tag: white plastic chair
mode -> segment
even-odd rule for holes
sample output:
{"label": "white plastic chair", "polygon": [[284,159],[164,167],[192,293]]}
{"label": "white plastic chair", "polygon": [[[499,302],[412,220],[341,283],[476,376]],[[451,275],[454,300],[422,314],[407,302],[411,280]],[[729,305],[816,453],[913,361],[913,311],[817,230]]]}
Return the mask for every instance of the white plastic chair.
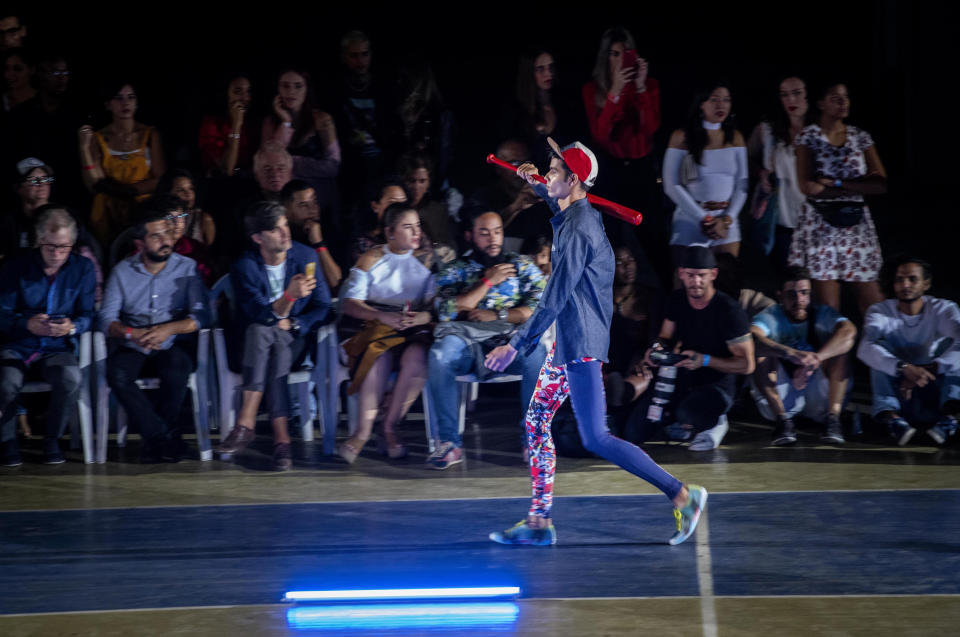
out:
{"label": "white plastic chair", "polygon": [[[77,436],[76,426],[71,418],[71,448],[77,448],[82,440],[84,462],[89,464],[94,462],[93,443],[93,430],[91,400],[91,356],[92,352],[91,339],[91,334],[88,330],[79,336],[79,367],[81,374],[81,382],[78,403],[78,417],[76,422],[79,426],[80,436]],[[52,391],[52,387],[44,381],[27,381],[21,389],[21,393],[44,393]]]}
{"label": "white plastic chair", "polygon": [[[300,411],[301,435],[304,441],[314,441],[313,417],[309,417],[310,411],[310,381],[314,382],[319,416],[323,430],[324,453],[333,453],[336,433],[336,388],[331,389],[328,379],[332,378],[335,369],[336,328],[332,323],[318,328],[316,346],[313,353],[314,367],[290,371],[287,384],[297,386]],[[224,331],[217,319],[216,304],[221,295],[225,296],[231,309],[235,308],[234,291],[228,274],[223,276],[214,284],[210,298],[214,320],[213,339],[219,390],[218,418],[222,440],[232,431],[235,418],[238,389],[242,384],[242,375],[229,369]]]}
{"label": "white plastic chair", "polygon": [[[207,385],[209,358],[209,329],[203,329],[198,332],[197,351],[197,369],[188,377],[188,385],[192,396],[193,416],[201,461],[212,461],[212,449],[209,436],[209,420],[208,389]],[[95,332],[93,342],[95,363],[99,385],[97,403],[97,463],[104,463],[106,459],[109,424],[110,389],[106,379],[107,348],[105,335],[101,332]],[[127,415],[122,406],[118,404],[117,419],[117,441],[119,447],[125,447],[127,435]],[[160,378],[138,378],[135,383],[143,390],[157,389],[160,385]]]}

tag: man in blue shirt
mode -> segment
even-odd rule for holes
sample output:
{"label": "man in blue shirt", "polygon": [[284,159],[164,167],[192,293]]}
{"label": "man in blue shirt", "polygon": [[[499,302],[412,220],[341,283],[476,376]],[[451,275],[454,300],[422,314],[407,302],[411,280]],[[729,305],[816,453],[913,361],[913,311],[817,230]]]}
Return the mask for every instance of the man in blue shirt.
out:
{"label": "man in blue shirt", "polygon": [[[427,467],[442,470],[462,461],[463,455],[457,407],[458,375],[478,372],[484,378],[483,352],[509,339],[510,335],[533,314],[545,285],[543,274],[529,258],[503,251],[504,229],[500,214],[491,211],[474,214],[468,236],[473,248],[469,256],[458,259],[445,266],[438,276],[436,303],[440,322],[435,331],[436,340],[430,350],[428,383],[440,443],[427,460]],[[521,402],[525,406],[529,403],[546,353],[541,344],[528,356],[519,356],[504,373],[522,375]]]}
{"label": "man in blue shirt", "polygon": [[28,376],[37,376],[52,386],[44,447],[46,464],[59,464],[65,462],[58,441],[78,400],[81,377],[75,351],[74,336],[90,329],[94,309],[96,280],[91,261],[72,252],[78,233],[76,221],[65,209],[50,208],[39,214],[35,225],[38,247],[9,260],[0,271],[0,331],[3,343],[0,347],[0,439],[2,446],[0,461],[5,466],[19,466],[21,462],[15,433],[16,400]]}
{"label": "man in blue shirt", "polygon": [[[257,248],[246,252],[231,268],[231,281],[236,295],[238,319],[243,329],[242,352],[243,400],[236,424],[218,448],[220,453],[233,454],[245,448],[255,437],[254,428],[261,401],[265,401],[274,430],[274,464],[279,471],[293,467],[288,428],[289,409],[288,376],[292,367],[301,363],[307,354],[309,336],[328,314],[330,307],[330,294],[324,278],[317,276],[319,266],[316,254],[310,247],[292,241],[285,208],[280,204],[266,201],[258,203],[245,220],[246,232]],[[301,405],[301,414],[308,411],[307,405]]]}
{"label": "man in blue shirt", "polygon": [[519,353],[527,354],[536,347],[543,332],[556,320],[557,334],[555,346],[544,363],[526,418],[534,496],[527,519],[507,530],[490,534],[490,539],[503,544],[550,545],[556,543],[556,532],[550,518],[556,452],[549,429],[552,417],[569,393],[585,448],[609,460],[661,489],[676,506],[677,531],[669,543],[678,545],[694,531],[707,496],[706,489],[691,484],[689,488],[661,468],[638,447],[613,436],[606,425],[601,363],[606,360],[613,306],[614,254],[606,237],[599,212],[588,203],[587,192],[597,177],[597,160],[591,151],[579,142],[561,149],[552,139],[547,138],[553,152],[545,187],[536,180],[537,170],[531,163],[520,166],[516,172],[529,182],[555,213],[550,222],[554,228],[553,271],[536,311],[509,343],[493,350],[486,358],[486,366],[495,371],[504,371]]}
{"label": "man in blue shirt", "polygon": [[821,441],[840,445],[844,442],[840,416],[849,381],[850,369],[847,354],[853,347],[858,332],[852,323],[828,305],[811,304],[811,282],[809,270],[793,265],[786,270],[779,292],[779,302],[754,317],[750,330],[756,342],[756,364],[751,391],[761,415],[768,420],[777,420],[772,445],[787,445],[797,442],[793,417],[800,413],[815,421],[824,424]]}
{"label": "man in blue shirt", "polygon": [[[108,335],[107,382],[123,408],[140,423],[143,442],[140,459],[142,463],[178,462],[184,449],[177,421],[195,363],[193,354],[180,336],[195,333],[210,324],[207,295],[194,260],[173,251],[173,228],[167,212],[147,202],[141,211],[134,236],[137,252],[117,264],[109,277],[99,315],[100,328]],[[152,403],[135,381],[145,375],[160,378],[156,404]]]}

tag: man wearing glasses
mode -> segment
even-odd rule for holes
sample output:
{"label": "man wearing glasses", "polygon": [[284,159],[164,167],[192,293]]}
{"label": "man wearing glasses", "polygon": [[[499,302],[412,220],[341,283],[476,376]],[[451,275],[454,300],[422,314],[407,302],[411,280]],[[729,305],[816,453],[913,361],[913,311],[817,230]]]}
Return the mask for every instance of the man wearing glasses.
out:
{"label": "man wearing glasses", "polygon": [[26,380],[36,377],[51,385],[44,444],[44,463],[59,464],[65,462],[58,441],[78,401],[81,376],[76,355],[75,336],[90,329],[94,311],[95,274],[91,261],[72,252],[77,238],[77,225],[72,216],[63,209],[47,208],[36,218],[37,247],[6,261],[0,273],[0,411],[0,465],[11,467],[20,466],[21,460],[15,434],[16,400]]}
{"label": "man wearing glasses", "polygon": [[0,218],[0,258],[13,256],[18,250],[30,248],[32,244],[30,240],[33,230],[33,223],[31,219],[36,210],[50,202],[51,186],[54,180],[52,168],[37,158],[29,157],[16,163],[16,179],[14,186],[20,204],[18,208]]}
{"label": "man wearing glasses", "polygon": [[[107,379],[111,389],[128,414],[136,414],[142,435],[141,463],[175,462],[180,460],[184,447],[176,422],[187,390],[187,383],[195,363],[189,349],[178,337],[196,332],[210,323],[206,290],[198,274],[195,260],[173,252],[174,233],[168,212],[149,200],[143,205],[135,233],[137,253],[119,262],[109,276],[99,317],[100,328],[108,335]],[[160,378],[157,401],[153,404],[135,382],[142,374]]]}

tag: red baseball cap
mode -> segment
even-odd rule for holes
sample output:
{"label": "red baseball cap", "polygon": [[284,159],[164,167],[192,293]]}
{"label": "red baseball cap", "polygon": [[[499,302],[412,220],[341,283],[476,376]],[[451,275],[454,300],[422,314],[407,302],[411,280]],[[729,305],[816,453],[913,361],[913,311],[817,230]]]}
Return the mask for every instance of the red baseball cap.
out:
{"label": "red baseball cap", "polygon": [[552,138],[548,137],[547,141],[551,148],[562,160],[569,170],[575,174],[581,182],[588,188],[594,185],[598,172],[598,166],[596,157],[592,151],[580,142],[575,142],[561,149]]}

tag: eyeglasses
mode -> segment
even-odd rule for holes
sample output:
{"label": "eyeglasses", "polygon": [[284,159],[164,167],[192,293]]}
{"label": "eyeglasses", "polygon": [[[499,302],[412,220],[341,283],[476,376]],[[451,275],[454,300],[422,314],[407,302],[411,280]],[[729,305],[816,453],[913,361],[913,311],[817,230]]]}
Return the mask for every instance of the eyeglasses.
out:
{"label": "eyeglasses", "polygon": [[168,221],[174,221],[174,222],[186,219],[191,214],[188,212],[184,212],[179,214],[171,214],[166,216],[165,219]]}
{"label": "eyeglasses", "polygon": [[65,244],[61,245],[57,244],[40,244],[40,247],[50,252],[68,252],[72,250],[75,244]]}
{"label": "eyeglasses", "polygon": [[50,176],[46,177],[31,177],[26,179],[25,182],[26,183],[33,186],[38,186],[50,184],[54,183],[54,177]]}
{"label": "eyeglasses", "polygon": [[68,71],[56,71],[50,70],[52,71],[41,71],[46,75],[56,78],[59,77],[69,77],[71,73]]}

